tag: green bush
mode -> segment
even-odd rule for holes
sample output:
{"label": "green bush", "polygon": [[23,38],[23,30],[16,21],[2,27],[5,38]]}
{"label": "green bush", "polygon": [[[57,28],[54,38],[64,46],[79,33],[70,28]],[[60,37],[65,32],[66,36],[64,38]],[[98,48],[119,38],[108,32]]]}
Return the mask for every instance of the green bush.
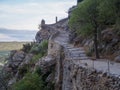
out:
{"label": "green bush", "polygon": [[39,49],[37,42],[36,45],[35,43],[31,49],[30,48],[30,53],[37,54],[40,52],[40,47]]}
{"label": "green bush", "polygon": [[23,46],[22,50],[27,53],[29,53],[29,52],[35,43],[36,42],[33,42],[29,43],[23,44]]}
{"label": "green bush", "polygon": [[37,61],[42,57],[44,56],[40,53],[35,55],[32,57],[31,63],[35,63]]}
{"label": "green bush", "polygon": [[35,73],[39,74],[37,75],[42,75],[41,68],[40,67],[36,67],[35,69]]}
{"label": "green bush", "polygon": [[[48,41],[44,40],[46,41],[42,41],[41,43],[27,44],[25,45],[23,50],[29,53],[35,54],[34,55],[30,63],[30,65],[26,66],[25,67],[21,69],[20,73],[24,73],[24,75],[23,79],[22,79],[18,81],[12,86],[12,90],[54,90],[53,87],[54,89],[54,84],[50,83],[49,87],[45,86],[49,83],[45,82],[45,80],[48,76],[48,74],[46,75],[47,74],[43,75],[41,73],[41,69],[39,68],[38,67],[34,73],[30,73],[29,69],[30,69],[32,64],[35,64],[36,61],[40,59],[39,58],[43,57],[47,52],[48,46]],[[28,74],[25,74],[26,73]]]}
{"label": "green bush", "polygon": [[41,52],[42,54],[46,54],[47,53],[48,45],[48,41],[47,40],[43,40],[45,41],[41,42],[40,47],[41,48]]}
{"label": "green bush", "polygon": [[49,41],[45,40],[40,43],[38,43],[34,44],[30,51],[30,52],[34,54],[39,54],[40,52],[43,56],[47,51],[48,47],[48,42]]}
{"label": "green bush", "polygon": [[28,73],[27,73],[23,79],[19,81],[15,84],[13,85],[12,90],[44,90],[44,82],[42,81],[42,77],[35,73],[34,74]]}

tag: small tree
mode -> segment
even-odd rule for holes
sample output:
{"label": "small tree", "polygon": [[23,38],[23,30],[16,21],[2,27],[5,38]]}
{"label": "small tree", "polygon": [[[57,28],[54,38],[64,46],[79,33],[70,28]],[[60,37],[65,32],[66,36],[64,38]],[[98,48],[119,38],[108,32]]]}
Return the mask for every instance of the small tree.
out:
{"label": "small tree", "polygon": [[100,3],[100,5],[98,6],[100,18],[100,22],[104,24],[105,25],[115,25],[117,27],[118,26],[119,28],[120,24],[120,10],[119,12],[120,8],[120,0],[101,0]]}
{"label": "small tree", "polygon": [[84,0],[77,0],[77,3],[79,3]]}
{"label": "small tree", "polygon": [[76,29],[78,32],[84,36],[85,35],[94,35],[94,44],[95,48],[94,46],[96,58],[99,58],[98,47],[97,36],[99,25],[99,15],[97,7],[99,3],[98,4],[98,0],[86,0],[82,1],[82,2],[78,4],[78,6],[73,12],[70,19],[69,24],[72,29]]}

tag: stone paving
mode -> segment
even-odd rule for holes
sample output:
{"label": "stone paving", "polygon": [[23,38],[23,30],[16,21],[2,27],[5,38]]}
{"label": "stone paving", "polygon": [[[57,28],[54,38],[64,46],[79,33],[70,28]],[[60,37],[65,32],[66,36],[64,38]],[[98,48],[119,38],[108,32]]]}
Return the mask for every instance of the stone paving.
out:
{"label": "stone paving", "polygon": [[56,42],[63,46],[64,47],[66,60],[71,60],[75,63],[73,64],[80,65],[86,66],[86,64],[89,68],[93,68],[99,71],[105,72],[109,72],[107,73],[112,74],[118,76],[120,75],[120,63],[112,62],[111,62],[108,60],[103,59],[95,60],[94,61],[90,59],[87,57],[83,47],[75,47],[71,44],[69,44],[69,33],[65,31],[58,31],[60,32],[58,36],[54,39],[55,41]]}

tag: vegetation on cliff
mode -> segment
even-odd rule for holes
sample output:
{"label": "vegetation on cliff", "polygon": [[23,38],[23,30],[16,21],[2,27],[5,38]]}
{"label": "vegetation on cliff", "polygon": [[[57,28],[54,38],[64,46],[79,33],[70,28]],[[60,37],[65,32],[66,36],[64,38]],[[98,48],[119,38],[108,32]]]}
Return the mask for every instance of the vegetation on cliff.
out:
{"label": "vegetation on cliff", "polygon": [[44,84],[42,80],[42,77],[35,73],[31,74],[32,73],[27,73],[22,80],[21,80],[15,84],[14,84],[13,88],[14,86],[13,90],[43,90],[43,85],[44,87],[43,83]]}
{"label": "vegetation on cliff", "polygon": [[84,0],[80,2],[77,6],[72,12],[72,14],[70,18],[69,23],[70,28],[76,32],[77,34],[82,36],[86,38],[91,37],[93,38],[94,35],[94,50],[96,54],[96,58],[99,58],[98,44],[102,43],[101,42],[101,33],[104,29],[108,28],[112,28],[118,32],[120,31],[120,11],[119,13],[120,5],[120,1],[118,0],[106,0],[108,1],[104,0]]}
{"label": "vegetation on cliff", "polygon": [[46,55],[48,47],[48,41],[45,40],[40,43],[31,43],[25,44],[22,50],[25,52],[30,53],[34,54],[33,55],[32,59],[28,65],[24,64],[22,68],[19,68],[19,74],[24,77],[17,81],[14,85],[13,84],[12,90],[34,90],[32,89],[39,90],[44,90],[45,86],[44,83],[45,85],[45,81],[43,81],[43,78],[41,74],[37,72],[40,72],[40,69],[36,71],[31,70],[34,66],[37,61],[42,57]]}

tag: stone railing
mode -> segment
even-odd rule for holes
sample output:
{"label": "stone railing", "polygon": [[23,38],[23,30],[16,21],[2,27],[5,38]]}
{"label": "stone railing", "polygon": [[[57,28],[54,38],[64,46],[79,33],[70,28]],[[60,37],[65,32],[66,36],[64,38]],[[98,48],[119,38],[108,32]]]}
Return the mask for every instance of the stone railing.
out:
{"label": "stone railing", "polygon": [[63,53],[62,49],[63,50],[61,45],[58,43],[54,41],[56,40],[54,40],[59,34],[58,30],[57,32],[54,33],[49,39],[48,51],[48,55],[52,55],[50,56],[55,57],[56,61],[55,72],[55,90],[61,90],[62,86],[62,82],[61,84],[62,80],[62,59],[61,61],[62,57],[62,51]]}
{"label": "stone railing", "polygon": [[112,75],[110,75],[106,73],[101,71],[97,71],[96,69],[91,69],[89,68],[85,65],[74,65],[72,61],[71,64],[71,66],[69,70],[70,70],[70,79],[72,80],[70,80],[72,83],[72,89],[70,90],[120,90],[120,78]]}
{"label": "stone railing", "polygon": [[48,55],[51,55],[56,56],[57,50],[59,51],[60,47],[60,45],[58,43],[54,42],[55,37],[60,33],[57,31],[52,35],[51,36],[49,39],[48,50]]}

